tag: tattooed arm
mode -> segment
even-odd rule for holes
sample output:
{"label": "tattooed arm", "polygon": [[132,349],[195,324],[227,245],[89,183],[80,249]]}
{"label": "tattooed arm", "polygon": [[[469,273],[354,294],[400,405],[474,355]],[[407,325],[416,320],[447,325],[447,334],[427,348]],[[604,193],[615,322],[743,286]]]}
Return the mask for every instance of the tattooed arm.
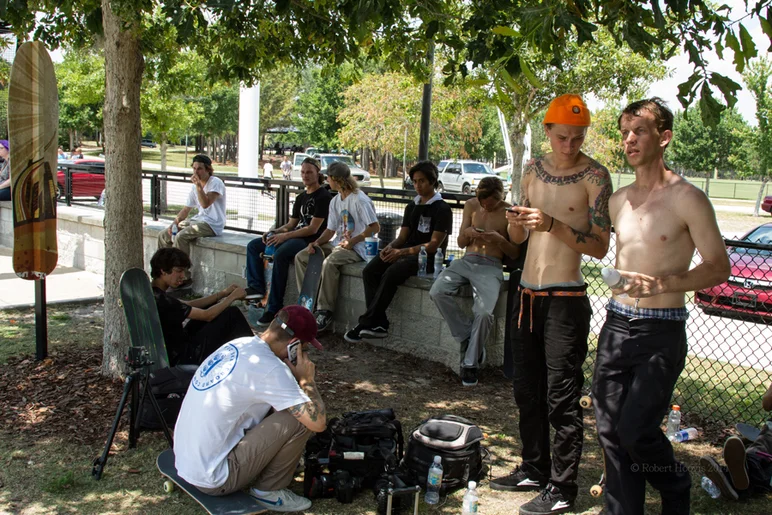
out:
{"label": "tattooed arm", "polygon": [[307,356],[306,352],[299,345],[297,353],[297,366],[285,359],[285,363],[289,366],[299,385],[311,401],[293,406],[287,409],[298,421],[312,431],[317,432],[325,431],[326,425],[326,408],[317,387],[314,379],[315,375],[315,365]]}
{"label": "tattooed arm", "polygon": [[607,254],[609,246],[611,223],[609,213],[609,200],[612,194],[612,185],[610,175],[607,169],[601,165],[594,163],[597,165],[584,179],[586,183],[589,203],[588,220],[588,227],[574,228],[556,219],[550,232],[576,251],[596,258],[601,259]]}

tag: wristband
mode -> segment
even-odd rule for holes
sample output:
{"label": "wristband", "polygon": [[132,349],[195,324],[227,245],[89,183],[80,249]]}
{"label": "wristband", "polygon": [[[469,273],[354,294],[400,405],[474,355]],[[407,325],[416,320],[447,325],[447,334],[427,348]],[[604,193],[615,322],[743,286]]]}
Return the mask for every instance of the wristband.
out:
{"label": "wristband", "polygon": [[554,219],[555,221],[554,217],[552,217],[550,226],[548,230],[545,232],[550,232],[554,224]]}

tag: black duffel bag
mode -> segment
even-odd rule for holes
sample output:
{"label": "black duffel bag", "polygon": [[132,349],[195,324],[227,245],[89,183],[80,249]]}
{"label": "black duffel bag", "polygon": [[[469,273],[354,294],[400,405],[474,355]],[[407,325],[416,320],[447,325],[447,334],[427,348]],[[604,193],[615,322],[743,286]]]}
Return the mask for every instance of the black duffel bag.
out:
{"label": "black duffel bag", "polygon": [[441,491],[447,493],[467,486],[468,481],[477,481],[483,476],[485,459],[488,455],[487,450],[480,444],[484,437],[480,428],[472,422],[462,417],[446,414],[425,420],[413,430],[409,437],[406,452],[400,467],[402,473],[412,478],[413,483],[425,487],[429,469],[435,456],[441,456],[443,471]]}
{"label": "black duffel bag", "polygon": [[[163,416],[169,428],[173,429],[180,411],[183,400],[194,375],[198,367],[197,365],[179,365],[172,367],[162,368],[151,373],[150,382],[151,393],[157,401]],[[160,430],[163,426],[158,418],[150,399],[143,397],[140,401],[140,408],[138,414],[139,428],[149,430]]]}

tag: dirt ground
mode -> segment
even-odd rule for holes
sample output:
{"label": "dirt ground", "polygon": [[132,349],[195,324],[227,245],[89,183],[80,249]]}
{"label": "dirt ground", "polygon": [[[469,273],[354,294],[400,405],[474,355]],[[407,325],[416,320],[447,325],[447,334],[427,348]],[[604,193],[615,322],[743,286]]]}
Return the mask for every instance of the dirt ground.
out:
{"label": "dirt ground", "polygon": [[[51,358],[38,363],[32,358],[34,327],[33,311],[0,312],[0,326],[12,324],[20,330],[5,333],[1,345],[20,345],[24,350],[8,358],[0,373],[0,513],[157,513],[166,515],[201,512],[193,501],[179,491],[168,495],[161,491],[162,480],[155,467],[155,457],[167,445],[159,433],[142,433],[137,449],[127,449],[127,431],[120,430],[101,482],[91,479],[91,462],[102,450],[122,388],[121,382],[107,379],[98,374],[101,360],[101,305],[59,308],[62,323],[50,328]],[[317,363],[317,381],[331,417],[347,411],[391,407],[396,411],[406,434],[424,419],[434,414],[454,413],[475,421],[486,434],[485,444],[491,452],[491,475],[503,475],[519,463],[518,414],[513,402],[510,382],[496,369],[483,369],[479,386],[464,389],[458,377],[443,366],[363,344],[352,345],[333,335],[322,339],[326,351],[314,351],[311,358]],[[699,487],[699,457],[707,453],[719,458],[721,449],[712,443],[722,441],[726,433],[718,430],[710,437],[676,447],[677,455],[693,473],[692,513],[770,513],[766,498],[738,504],[711,500]],[[584,452],[579,474],[580,494],[576,505],[577,513],[600,513],[602,500],[589,496],[589,488],[600,478],[601,466],[592,413],[589,409],[585,414]],[[487,478],[480,487],[480,513],[491,515],[511,514],[534,495],[490,491]],[[372,492],[360,492],[353,504],[343,505],[332,499],[316,500],[307,514],[375,514],[375,504]],[[457,491],[433,508],[421,502],[420,513],[459,513],[462,493]],[[659,513],[659,497],[650,490],[647,497],[647,513]],[[302,492],[302,477],[298,477],[292,487],[297,492]]]}

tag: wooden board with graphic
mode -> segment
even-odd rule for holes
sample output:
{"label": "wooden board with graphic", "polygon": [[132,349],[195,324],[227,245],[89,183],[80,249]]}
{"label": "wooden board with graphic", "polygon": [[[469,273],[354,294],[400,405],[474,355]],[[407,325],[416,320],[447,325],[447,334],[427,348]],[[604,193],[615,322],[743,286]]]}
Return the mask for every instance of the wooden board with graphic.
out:
{"label": "wooden board with graphic", "polygon": [[14,234],[13,268],[18,276],[30,280],[41,279],[54,270],[58,257],[56,225],[56,175],[58,132],[58,97],[56,80],[52,61],[43,43],[36,41],[23,43],[17,51],[11,71],[8,104],[8,113]]}

